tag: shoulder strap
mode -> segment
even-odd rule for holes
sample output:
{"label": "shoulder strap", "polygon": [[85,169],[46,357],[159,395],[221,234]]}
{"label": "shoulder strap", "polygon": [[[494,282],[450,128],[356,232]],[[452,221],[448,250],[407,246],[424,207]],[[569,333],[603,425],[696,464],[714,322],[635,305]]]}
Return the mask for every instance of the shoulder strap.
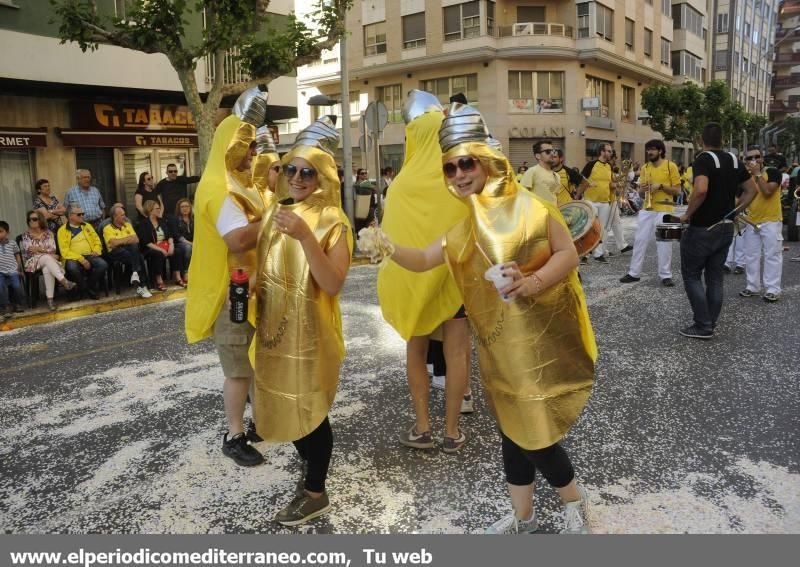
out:
{"label": "shoulder strap", "polygon": [[715,164],[716,169],[719,169],[721,166],[718,156],[712,152],[706,151],[704,151],[697,155],[698,158],[701,155],[706,154],[711,156]]}
{"label": "shoulder strap", "polygon": [[738,169],[738,158],[731,152],[726,152],[731,156],[733,163],[733,165],[734,169]]}

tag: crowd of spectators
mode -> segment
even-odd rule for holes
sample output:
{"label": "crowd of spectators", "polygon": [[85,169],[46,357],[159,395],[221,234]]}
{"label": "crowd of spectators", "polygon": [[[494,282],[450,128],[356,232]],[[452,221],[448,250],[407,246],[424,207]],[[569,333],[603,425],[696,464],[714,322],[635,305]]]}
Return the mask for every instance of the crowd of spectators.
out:
{"label": "crowd of spectators", "polygon": [[27,227],[14,238],[10,237],[12,227],[5,221],[0,221],[0,317],[7,318],[25,309],[26,300],[39,295],[39,275],[44,279],[47,306],[54,312],[57,283],[62,286],[73,301],[85,298],[96,299],[111,286],[109,273],[136,288],[137,296],[151,298],[151,291],[166,291],[168,269],[176,286],[186,287],[194,230],[193,204],[188,198],[187,185],[199,181],[199,176],[178,176],[177,165],[168,164],[166,178],[155,185],[151,172],[141,172],[134,198],[137,220],[132,222],[123,204],[115,203],[107,209],[100,190],[92,184],[91,172],[82,168],[76,172],[76,185],[66,190],[63,202],[53,195],[48,179],[36,180],[32,208],[27,215]]}

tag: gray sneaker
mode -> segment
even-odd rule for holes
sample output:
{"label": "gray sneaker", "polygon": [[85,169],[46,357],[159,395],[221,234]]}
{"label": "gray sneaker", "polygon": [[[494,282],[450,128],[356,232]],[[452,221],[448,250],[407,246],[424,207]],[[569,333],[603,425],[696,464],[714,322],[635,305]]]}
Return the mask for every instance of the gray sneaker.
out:
{"label": "gray sneaker", "polygon": [[400,443],[405,446],[417,449],[430,449],[434,448],[434,443],[432,437],[431,431],[427,431],[422,433],[416,433],[414,424],[406,431],[404,431],[400,434],[399,439]]}
{"label": "gray sneaker", "polygon": [[488,535],[508,535],[531,534],[538,530],[538,519],[535,510],[530,520],[521,520],[517,519],[513,510],[509,515],[505,516],[484,530],[484,533]]}
{"label": "gray sneaker", "polygon": [[580,501],[570,502],[566,503],[564,515],[565,527],[561,530],[560,534],[590,534],[591,530],[589,526],[589,499],[587,491],[580,483],[577,488],[581,496]]}
{"label": "gray sneaker", "polygon": [[285,526],[297,526],[320,516],[329,511],[331,507],[327,493],[323,493],[319,498],[313,498],[305,493],[301,495],[296,495],[290,503],[275,516],[275,521]]}
{"label": "gray sneaker", "polygon": [[461,449],[467,441],[468,437],[466,433],[459,429],[459,436],[456,438],[452,438],[444,435],[442,447],[443,452],[450,454],[455,453]]}

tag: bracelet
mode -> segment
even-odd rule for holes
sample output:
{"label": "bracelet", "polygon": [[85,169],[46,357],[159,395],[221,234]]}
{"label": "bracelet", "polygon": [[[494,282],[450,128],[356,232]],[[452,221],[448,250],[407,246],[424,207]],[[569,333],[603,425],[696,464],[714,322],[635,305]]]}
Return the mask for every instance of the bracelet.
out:
{"label": "bracelet", "polygon": [[543,287],[543,283],[541,279],[536,273],[532,273],[529,277],[533,280],[535,287],[534,295],[538,295],[542,291]]}

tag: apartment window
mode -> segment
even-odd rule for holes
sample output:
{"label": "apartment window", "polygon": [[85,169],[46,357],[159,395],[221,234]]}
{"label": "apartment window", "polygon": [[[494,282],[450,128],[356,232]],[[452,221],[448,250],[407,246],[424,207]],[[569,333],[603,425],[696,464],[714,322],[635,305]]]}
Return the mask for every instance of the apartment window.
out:
{"label": "apartment window", "polygon": [[611,100],[610,96],[611,88],[611,83],[603,79],[587,76],[585,83],[585,88],[584,97],[597,97],[600,103],[599,108],[584,111],[586,116],[609,118],[610,108]]}
{"label": "apartment window", "polygon": [[594,3],[596,12],[596,28],[595,32],[597,36],[601,37],[609,41],[613,41],[613,19],[614,11],[598,3]]}
{"label": "apartment window", "polygon": [[626,47],[629,51],[634,49],[634,40],[635,32],[634,21],[627,18],[625,20],[625,37]]}
{"label": "apartment window", "polygon": [[635,110],[635,89],[631,87],[622,86],[622,120],[629,122],[633,122]]}
{"label": "apartment window", "polygon": [[493,37],[495,30],[494,26],[495,20],[495,0],[487,0],[486,11],[487,34]]}
{"label": "apartment window", "polygon": [[565,77],[564,71],[541,71],[537,72],[527,71],[509,71],[508,76],[509,104],[509,112],[522,113],[562,113],[564,109],[564,101],[563,97]]}
{"label": "apartment window", "polygon": [[748,112],[756,112],[755,99],[755,97],[751,96],[749,98],[748,108]]}
{"label": "apartment window", "polygon": [[445,41],[457,40],[480,36],[479,1],[475,0],[470,2],[449,6],[444,8],[444,35]]}
{"label": "apartment window", "polygon": [[703,82],[704,72],[701,59],[687,51],[682,51],[673,52],[672,65],[673,75],[678,76],[684,76],[699,82]]}
{"label": "apartment window", "polygon": [[377,99],[381,101],[387,109],[390,123],[397,123],[402,122],[402,115],[401,113],[403,104],[402,95],[402,88],[401,84],[395,84],[386,86],[378,87],[377,92]]}
{"label": "apartment window", "polygon": [[651,58],[653,49],[653,31],[646,28],[644,30],[644,44],[643,48],[644,54],[647,58]]}
{"label": "apartment window", "polygon": [[669,66],[671,62],[670,53],[671,55],[671,42],[661,37],[661,64]]}
{"label": "apartment window", "polygon": [[376,23],[367,25],[364,26],[364,36],[365,56],[369,56],[386,53],[386,21]]}
{"label": "apartment window", "polygon": [[590,3],[585,3],[577,4],[577,20],[578,38],[588,38],[590,35]]}
{"label": "apartment window", "polygon": [[672,12],[671,5],[671,0],[661,0],[661,10],[663,15],[670,17]]}
{"label": "apartment window", "polygon": [[628,142],[621,142],[620,159],[625,160],[631,160],[634,152],[634,143]]}
{"label": "apartment window", "polygon": [[465,75],[432,79],[420,81],[420,89],[431,93],[437,96],[440,102],[444,105],[449,105],[449,97],[460,92],[465,94],[470,105],[474,106],[478,106],[478,95],[477,74]]}
{"label": "apartment window", "polygon": [[714,59],[714,70],[727,70],[728,66],[728,59],[729,55],[727,50],[719,50],[715,52]]}
{"label": "apartment window", "polygon": [[744,25],[744,36],[748,39],[751,33],[751,26],[750,22],[745,22]]}
{"label": "apartment window", "polygon": [[729,17],[728,13],[718,13],[717,18],[716,25],[718,33],[727,33],[729,25]]}
{"label": "apartment window", "polygon": [[403,46],[404,49],[408,49],[422,47],[426,45],[425,26],[425,12],[402,16]]}
{"label": "apartment window", "polygon": [[685,29],[703,39],[703,15],[686,3],[672,5],[673,23],[673,29]]}

